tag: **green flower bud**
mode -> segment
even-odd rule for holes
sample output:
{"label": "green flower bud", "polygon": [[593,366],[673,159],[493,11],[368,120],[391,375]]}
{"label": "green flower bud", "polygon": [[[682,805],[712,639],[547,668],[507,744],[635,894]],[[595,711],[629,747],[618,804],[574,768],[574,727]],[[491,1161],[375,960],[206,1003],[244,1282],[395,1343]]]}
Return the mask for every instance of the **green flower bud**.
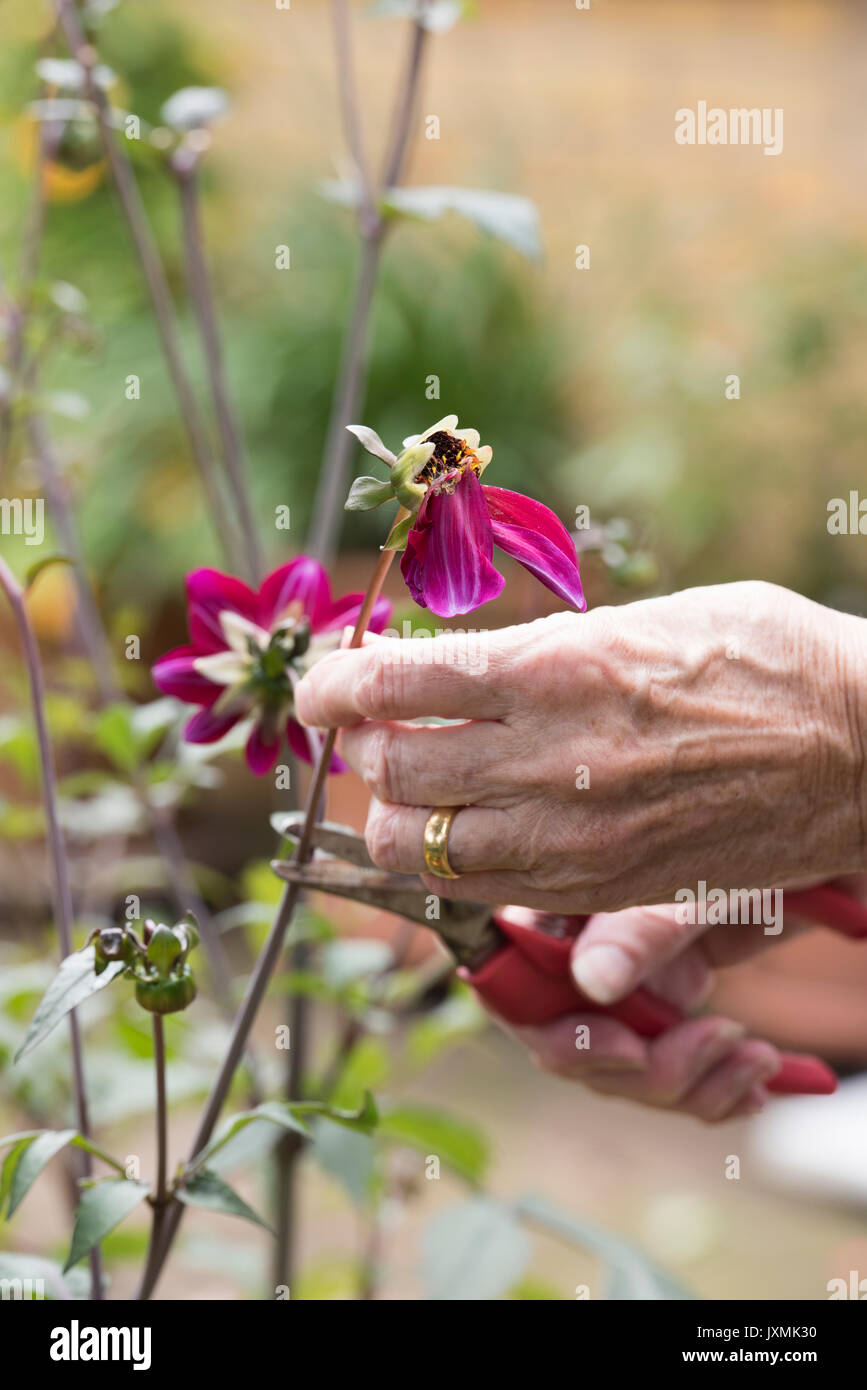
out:
{"label": "green flower bud", "polygon": [[153,929],[147,948],[147,959],[150,964],[155,967],[157,974],[162,978],[166,977],[184,948],[184,944],[175,931],[162,924]]}
{"label": "green flower bud", "polygon": [[190,911],[183,921],[175,925],[174,932],[182,944],[182,960],[184,963],[189,953],[198,946],[200,939],[199,928],[193,915]]}
{"label": "green flower bud", "polygon": [[191,967],[184,965],[179,973],[174,973],[163,979],[157,978],[149,979],[137,978],[135,992],[137,1003],[146,1011],[161,1015],[182,1011],[188,1007],[196,997],[197,989]]}
{"label": "green flower bud", "polygon": [[128,964],[133,961],[135,953],[134,948],[124,929],[115,927],[101,929],[97,934],[94,941],[95,963],[95,971],[97,975],[101,974],[111,962],[124,961]]}

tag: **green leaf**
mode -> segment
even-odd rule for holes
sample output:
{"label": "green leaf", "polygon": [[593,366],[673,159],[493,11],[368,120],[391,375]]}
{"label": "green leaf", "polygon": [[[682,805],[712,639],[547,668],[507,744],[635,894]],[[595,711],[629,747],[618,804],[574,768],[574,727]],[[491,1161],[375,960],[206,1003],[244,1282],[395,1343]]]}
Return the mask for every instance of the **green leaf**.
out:
{"label": "green leaf", "polygon": [[[23,1147],[14,1149],[13,1154],[18,1153],[18,1159],[11,1177],[8,1208],[5,1219],[10,1219],[36,1179],[48,1163],[75,1137],[76,1133],[74,1129],[59,1131],[47,1131],[27,1143]],[[3,1184],[6,1181],[4,1164]]]}
{"label": "green leaf", "polygon": [[65,958],[37,1008],[23,1043],[16,1054],[16,1062],[44,1040],[64,1017],[91,995],[104,988],[126,969],[124,962],[111,962],[99,976],[95,972],[95,957],[93,945]]}
{"label": "green leaf", "polygon": [[73,561],[67,556],[60,554],[51,554],[37,561],[26,570],[24,585],[25,590],[30,590],[38,576],[48,567],[59,564],[72,565]]}
{"label": "green leaf", "polygon": [[119,1178],[104,1178],[85,1188],[77,1208],[70,1252],[64,1268],[64,1274],[77,1263],[144,1200],[150,1190],[148,1184]]}
{"label": "green leaf", "polygon": [[295,1108],[290,1103],[266,1102],[246,1112],[230,1117],[220,1131],[201,1152],[188,1165],[190,1170],[197,1170],[205,1165],[237,1135],[252,1123],[264,1121],[308,1137],[310,1133],[309,1127],[294,1113]]}
{"label": "green leaf", "polygon": [[366,1093],[358,1110],[341,1109],[327,1102],[265,1102],[247,1111],[229,1118],[218,1134],[210,1142],[187,1166],[187,1172],[194,1173],[203,1168],[238,1135],[251,1124],[265,1122],[296,1133],[306,1138],[311,1137],[311,1130],[301,1117],[307,1115],[319,1117],[346,1128],[365,1133],[371,1132],[378,1124],[379,1116],[372,1095]]}
{"label": "green leaf", "polygon": [[486,1138],[477,1127],[442,1111],[419,1106],[403,1105],[391,1110],[381,1116],[378,1132],[383,1138],[411,1145],[426,1155],[436,1156],[469,1182],[479,1184],[484,1178],[489,1158],[489,1148]]}
{"label": "green leaf", "polygon": [[521,196],[486,190],[441,186],[388,189],[382,203],[385,211],[435,221],[449,212],[456,213],[490,235],[509,245],[529,259],[538,259],[542,253],[538,211],[533,202]]}
{"label": "green leaf", "polygon": [[612,1300],[664,1300],[669,1301],[692,1300],[692,1295],[639,1251],[616,1235],[603,1230],[570,1213],[565,1213],[544,1198],[530,1193],[516,1203],[515,1211],[521,1218],[580,1249],[589,1251],[606,1263],[608,1274],[606,1297]]}
{"label": "green leaf", "polygon": [[296,1115],[303,1114],[317,1115],[341,1126],[369,1134],[376,1128],[379,1122],[379,1116],[373,1095],[367,1091],[359,1108],[354,1110],[339,1108],[325,1102],[302,1102],[293,1104],[292,1109]]}
{"label": "green leaf", "polygon": [[390,482],[384,482],[372,476],[361,476],[354,479],[344,506],[345,511],[368,511],[380,506],[394,498],[393,490]]}
{"label": "green leaf", "polygon": [[71,1141],[72,1146],[83,1150],[98,1158],[109,1166],[114,1168],[120,1175],[125,1175],[126,1169],[122,1163],[84,1137],[79,1134],[75,1134]]}
{"label": "green leaf", "polygon": [[369,1202],[375,1189],[378,1174],[376,1145],[369,1134],[338,1127],[321,1122],[316,1125],[311,1149],[312,1157],[322,1170],[338,1181],[355,1204],[362,1206]]}
{"label": "green leaf", "polygon": [[44,1281],[44,1296],[46,1300],[87,1300],[90,1296],[90,1280],[88,1274],[80,1270],[73,1270],[65,1278],[57,1262],[30,1253],[20,1254],[10,1251],[0,1251],[0,1280],[12,1280],[21,1281],[24,1292],[31,1285],[34,1299],[39,1297],[39,1286],[37,1281]]}
{"label": "green leaf", "polygon": [[54,1156],[69,1144],[92,1154],[123,1175],[123,1165],[72,1129],[61,1131],[46,1130],[22,1136],[7,1156],[0,1179],[0,1212],[8,1195],[9,1203],[6,1219],[10,1219],[37,1177]]}
{"label": "green leaf", "polygon": [[39,769],[39,752],[34,730],[27,722],[11,716],[0,718],[0,755],[12,764],[20,777],[30,782],[36,779]]}
{"label": "green leaf", "polygon": [[186,1205],[205,1208],[224,1214],[243,1218],[269,1231],[272,1229],[224,1180],[211,1170],[205,1169],[189,1178],[185,1184],[177,1189],[177,1198]]}
{"label": "green leaf", "polygon": [[501,1297],[522,1278],[531,1253],[529,1240],[512,1211],[487,1197],[479,1197],[445,1211],[428,1227],[423,1240],[423,1274],[429,1298],[440,1301],[491,1300]]}
{"label": "green leaf", "polygon": [[381,1085],[387,1078],[390,1068],[390,1057],[387,1049],[380,1039],[369,1036],[360,1039],[352,1049],[342,1067],[333,1094],[334,1103],[342,1107],[359,1107],[372,1088]]}
{"label": "green leaf", "polygon": [[94,738],[97,745],[119,771],[129,774],[138,765],[137,744],[133,729],[131,706],[120,703],[116,703],[105,708],[97,718],[94,728]]}
{"label": "green leaf", "polygon": [[6,1156],[0,1174],[0,1215],[2,1213],[11,1188],[13,1179],[21,1156],[37,1136],[38,1131],[30,1135],[18,1136],[11,1136],[9,1140],[0,1141],[0,1143],[5,1144],[17,1138],[17,1142],[12,1142],[12,1146]]}
{"label": "green leaf", "polygon": [[38,1136],[45,1131],[39,1130],[33,1130],[29,1131],[22,1131],[0,1138],[0,1149],[12,1145],[16,1145],[22,1141],[30,1141]]}
{"label": "green leaf", "polygon": [[416,518],[411,514],[396,522],[391,529],[382,547],[383,550],[403,550],[407,543],[410,531]]}

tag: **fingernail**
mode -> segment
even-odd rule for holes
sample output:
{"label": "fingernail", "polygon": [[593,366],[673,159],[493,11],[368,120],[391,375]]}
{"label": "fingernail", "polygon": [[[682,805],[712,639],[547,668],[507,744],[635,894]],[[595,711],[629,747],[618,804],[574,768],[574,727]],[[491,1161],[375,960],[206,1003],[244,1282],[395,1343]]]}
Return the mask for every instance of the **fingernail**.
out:
{"label": "fingernail", "polygon": [[573,977],[579,988],[591,999],[603,1005],[612,1003],[623,997],[634,984],[635,966],[631,958],[618,946],[605,944],[590,947],[573,958],[571,966]]}
{"label": "fingernail", "polygon": [[732,1092],[741,1097],[750,1097],[754,1088],[762,1087],[779,1069],[779,1062],[768,1058],[760,1060],[756,1060],[746,1063],[735,1072],[732,1081]]}
{"label": "fingernail", "polygon": [[719,1026],[702,1044],[699,1048],[696,1057],[697,1066],[703,1070],[709,1061],[719,1058],[728,1049],[741,1040],[746,1034],[745,1026],[733,1021],[727,1021]]}
{"label": "fingernail", "polygon": [[762,1112],[769,1097],[763,1086],[754,1086],[748,1093],[742,1105],[743,1108],[742,1113],[746,1116],[756,1115]]}

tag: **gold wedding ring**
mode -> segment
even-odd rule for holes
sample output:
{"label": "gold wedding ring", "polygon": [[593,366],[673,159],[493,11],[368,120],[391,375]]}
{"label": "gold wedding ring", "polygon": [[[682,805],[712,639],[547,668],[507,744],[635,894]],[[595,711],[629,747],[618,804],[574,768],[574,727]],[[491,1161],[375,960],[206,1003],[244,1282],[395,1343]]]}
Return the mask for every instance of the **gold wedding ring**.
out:
{"label": "gold wedding ring", "polygon": [[426,822],[423,839],[423,854],[428,871],[438,877],[453,879],[460,877],[451,867],[448,858],[448,838],[452,823],[460,807],[443,807],[433,809]]}

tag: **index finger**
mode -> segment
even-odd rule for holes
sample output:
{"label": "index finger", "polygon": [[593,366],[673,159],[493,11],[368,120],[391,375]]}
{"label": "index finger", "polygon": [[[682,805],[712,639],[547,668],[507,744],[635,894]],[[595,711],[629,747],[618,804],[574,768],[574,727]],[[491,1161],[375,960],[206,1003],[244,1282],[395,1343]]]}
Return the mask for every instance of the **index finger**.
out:
{"label": "index finger", "polygon": [[295,712],[301,723],[322,729],[355,724],[363,719],[398,720],[429,716],[452,719],[497,719],[508,713],[511,703],[509,673],[510,659],[501,648],[495,649],[487,633],[462,634],[454,633],[431,638],[385,639],[357,649],[336,650],[316,664],[298,685],[295,694]]}

